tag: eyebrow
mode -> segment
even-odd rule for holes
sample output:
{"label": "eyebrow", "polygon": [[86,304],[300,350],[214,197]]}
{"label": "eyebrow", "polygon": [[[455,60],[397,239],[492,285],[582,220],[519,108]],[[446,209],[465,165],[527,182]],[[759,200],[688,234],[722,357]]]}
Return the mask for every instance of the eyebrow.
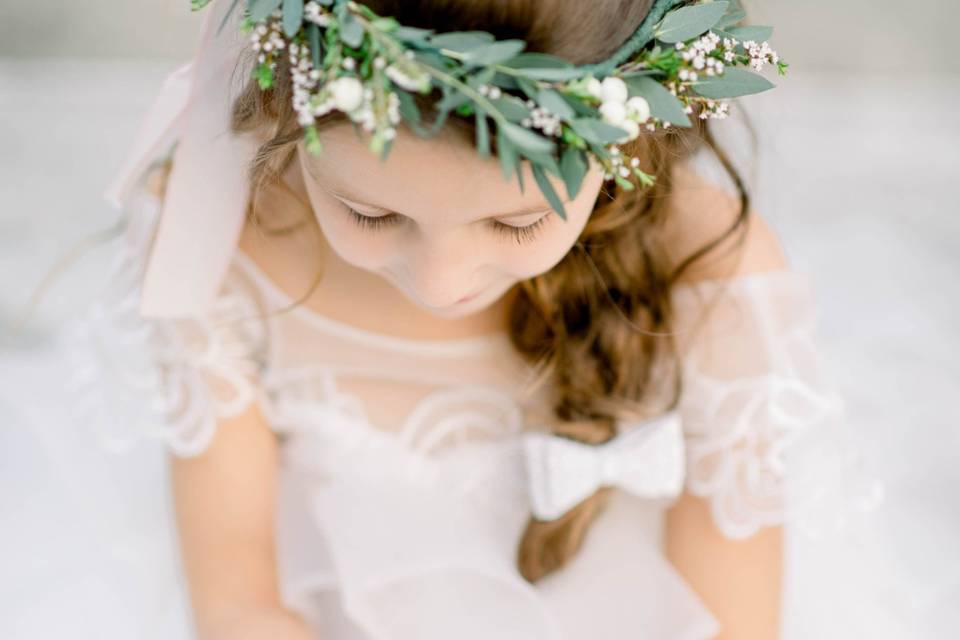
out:
{"label": "eyebrow", "polygon": [[[496,214],[482,219],[497,218],[508,218],[519,217],[536,213],[542,213],[552,210],[551,206],[547,203],[525,207],[511,212]],[[326,190],[335,196],[363,204],[384,213],[396,213],[387,208],[366,203],[364,199],[349,193],[348,189],[330,187]]]}

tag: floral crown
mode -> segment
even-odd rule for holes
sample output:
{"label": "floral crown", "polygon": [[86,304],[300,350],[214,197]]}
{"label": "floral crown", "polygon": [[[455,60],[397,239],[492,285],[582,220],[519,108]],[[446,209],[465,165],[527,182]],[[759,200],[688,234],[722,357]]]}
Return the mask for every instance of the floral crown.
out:
{"label": "floral crown", "polygon": [[[635,188],[631,175],[648,188],[655,180],[639,168],[639,159],[626,157],[616,145],[637,138],[641,131],[693,126],[689,116],[697,112],[700,119],[728,117],[729,104],[723,100],[760,92],[775,86],[743,65],[760,72],[768,62],[783,76],[788,66],[768,44],[772,27],[736,25],[746,18],[738,0],[657,0],[636,32],[610,58],[596,64],[576,65],[554,55],[525,51],[525,40],[497,38],[485,31],[436,32],[400,24],[395,18],[379,16],[362,3],[349,0],[248,0],[240,29],[249,35],[258,59],[252,73],[263,91],[272,88],[278,57],[287,54],[293,87],[293,105],[304,132],[305,149],[316,156],[322,149],[314,119],[336,108],[372,135],[369,148],[386,160],[401,118],[419,137],[433,137],[450,114],[475,120],[477,151],[486,158],[491,155],[490,137],[495,134],[498,160],[506,180],[515,172],[522,191],[521,159],[529,160],[537,184],[553,208],[566,220],[563,204],[546,174],[561,178],[571,200],[579,192],[591,154],[604,170],[604,178],[627,190]],[[435,87],[441,91],[435,121],[425,126],[412,93],[429,94]],[[191,0],[194,11],[207,6],[212,0]],[[241,2],[233,0],[220,29]]]}

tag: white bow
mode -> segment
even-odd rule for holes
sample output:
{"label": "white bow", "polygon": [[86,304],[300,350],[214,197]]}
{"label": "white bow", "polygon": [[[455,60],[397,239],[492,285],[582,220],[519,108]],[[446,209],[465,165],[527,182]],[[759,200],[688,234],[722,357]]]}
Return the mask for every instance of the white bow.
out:
{"label": "white bow", "polygon": [[528,432],[523,435],[523,440],[532,510],[535,517],[541,520],[554,520],[603,486],[615,486],[635,495],[653,498],[676,496],[682,491],[685,473],[685,451],[680,415],[676,409],[655,418],[622,426],[619,434],[603,444],[593,445],[545,432]]}

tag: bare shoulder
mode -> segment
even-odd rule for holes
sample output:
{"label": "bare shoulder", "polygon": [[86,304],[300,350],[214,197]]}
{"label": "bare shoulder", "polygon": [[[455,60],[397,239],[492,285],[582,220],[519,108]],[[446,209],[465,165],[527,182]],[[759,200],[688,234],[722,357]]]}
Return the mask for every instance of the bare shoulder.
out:
{"label": "bare shoulder", "polygon": [[663,246],[669,263],[674,267],[702,248],[719,240],[715,247],[693,263],[681,276],[680,281],[734,277],[739,274],[783,269],[787,267],[787,260],[781,243],[775,231],[764,217],[750,207],[743,215],[740,199],[699,175],[687,166],[679,165],[674,169],[668,212],[662,227]]}

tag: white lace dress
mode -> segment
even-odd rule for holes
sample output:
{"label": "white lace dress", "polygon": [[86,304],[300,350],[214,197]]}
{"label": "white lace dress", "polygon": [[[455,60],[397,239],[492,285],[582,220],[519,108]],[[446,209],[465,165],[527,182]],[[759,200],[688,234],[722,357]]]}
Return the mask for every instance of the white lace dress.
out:
{"label": "white lace dress", "polygon": [[[152,434],[179,456],[202,453],[223,419],[256,402],[283,444],[276,527],[282,596],[326,640],[615,639],[696,640],[715,636],[719,622],[663,554],[663,514],[673,499],[615,491],[571,564],[532,585],[515,568],[516,548],[532,506],[520,434],[546,428],[544,393],[522,394],[532,372],[513,350],[505,333],[463,339],[415,340],[369,332],[302,307],[261,319],[257,311],[276,311],[292,301],[239,250],[216,303],[205,316],[187,319],[145,319],[137,313],[140,278],[159,203],[143,189],[130,203],[126,234],[116,242],[116,261],[101,295],[88,311],[65,329],[62,340],[73,355],[77,421],[111,451],[126,451]],[[807,276],[782,270],[679,287],[673,295],[684,354],[679,440],[685,465],[684,488],[709,501],[716,526],[729,538],[745,538],[763,526],[787,523],[815,536],[833,528],[854,510],[877,503],[877,486],[855,472],[855,452],[844,439],[843,404],[823,377],[814,340],[814,306]]]}

